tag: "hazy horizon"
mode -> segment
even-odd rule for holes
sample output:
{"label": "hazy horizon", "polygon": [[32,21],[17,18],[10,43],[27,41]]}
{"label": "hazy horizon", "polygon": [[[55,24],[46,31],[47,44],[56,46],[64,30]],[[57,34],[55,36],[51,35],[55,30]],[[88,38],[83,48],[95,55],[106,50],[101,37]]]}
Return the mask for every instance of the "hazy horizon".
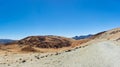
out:
{"label": "hazy horizon", "polygon": [[78,36],[81,35],[93,34],[107,30],[115,28],[120,26],[120,1],[116,0],[75,0],[0,0],[0,39],[20,39],[28,36],[37,35],[55,35],[68,37],[72,37],[78,35]]}

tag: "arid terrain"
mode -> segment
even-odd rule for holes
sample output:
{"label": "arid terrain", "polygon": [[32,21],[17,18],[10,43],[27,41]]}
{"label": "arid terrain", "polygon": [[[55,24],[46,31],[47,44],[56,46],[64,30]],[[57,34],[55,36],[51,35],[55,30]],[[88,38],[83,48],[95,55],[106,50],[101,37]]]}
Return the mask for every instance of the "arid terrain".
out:
{"label": "arid terrain", "polygon": [[0,67],[120,67],[120,28],[116,28],[116,29],[109,30],[107,31],[101,32],[90,37],[85,39],[78,40],[74,40],[74,39],[57,36],[30,36],[23,39],[19,40],[18,41],[2,45],[0,45]]}

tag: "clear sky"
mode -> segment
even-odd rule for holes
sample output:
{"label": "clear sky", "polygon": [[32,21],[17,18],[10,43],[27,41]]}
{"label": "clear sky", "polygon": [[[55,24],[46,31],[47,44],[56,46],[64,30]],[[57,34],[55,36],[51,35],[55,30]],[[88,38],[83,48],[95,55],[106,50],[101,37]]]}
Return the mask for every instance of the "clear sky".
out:
{"label": "clear sky", "polygon": [[118,0],[0,0],[0,40],[1,38],[14,39],[19,39],[23,38],[27,36],[34,35],[56,35],[70,37],[77,35],[93,34],[99,32],[110,29],[115,28],[120,26],[120,1]]}

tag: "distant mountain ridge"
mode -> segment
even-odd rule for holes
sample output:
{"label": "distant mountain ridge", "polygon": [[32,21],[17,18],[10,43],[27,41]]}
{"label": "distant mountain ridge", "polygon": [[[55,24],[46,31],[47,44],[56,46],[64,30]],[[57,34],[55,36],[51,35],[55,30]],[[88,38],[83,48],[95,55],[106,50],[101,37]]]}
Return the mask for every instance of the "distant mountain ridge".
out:
{"label": "distant mountain ridge", "polygon": [[14,42],[16,40],[6,39],[0,39],[0,44],[4,44]]}
{"label": "distant mountain ridge", "polygon": [[85,35],[72,37],[73,39],[78,40],[88,38],[94,36],[91,34],[87,35]]}

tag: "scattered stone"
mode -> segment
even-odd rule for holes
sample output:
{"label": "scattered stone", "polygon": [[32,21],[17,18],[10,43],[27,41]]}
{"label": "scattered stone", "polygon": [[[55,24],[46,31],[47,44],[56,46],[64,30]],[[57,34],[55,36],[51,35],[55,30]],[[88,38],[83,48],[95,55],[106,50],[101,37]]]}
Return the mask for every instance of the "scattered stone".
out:
{"label": "scattered stone", "polygon": [[25,63],[26,61],[27,60],[22,60],[22,63]]}
{"label": "scattered stone", "polygon": [[72,50],[66,50],[68,51],[64,51],[66,52],[70,52]]}
{"label": "scattered stone", "polygon": [[41,58],[44,58],[44,56],[41,56]]}
{"label": "scattered stone", "polygon": [[35,58],[40,59],[38,56],[35,56]]}
{"label": "scattered stone", "polygon": [[10,64],[7,65],[10,66]]}
{"label": "scattered stone", "polygon": [[23,60],[21,58],[18,60]]}

